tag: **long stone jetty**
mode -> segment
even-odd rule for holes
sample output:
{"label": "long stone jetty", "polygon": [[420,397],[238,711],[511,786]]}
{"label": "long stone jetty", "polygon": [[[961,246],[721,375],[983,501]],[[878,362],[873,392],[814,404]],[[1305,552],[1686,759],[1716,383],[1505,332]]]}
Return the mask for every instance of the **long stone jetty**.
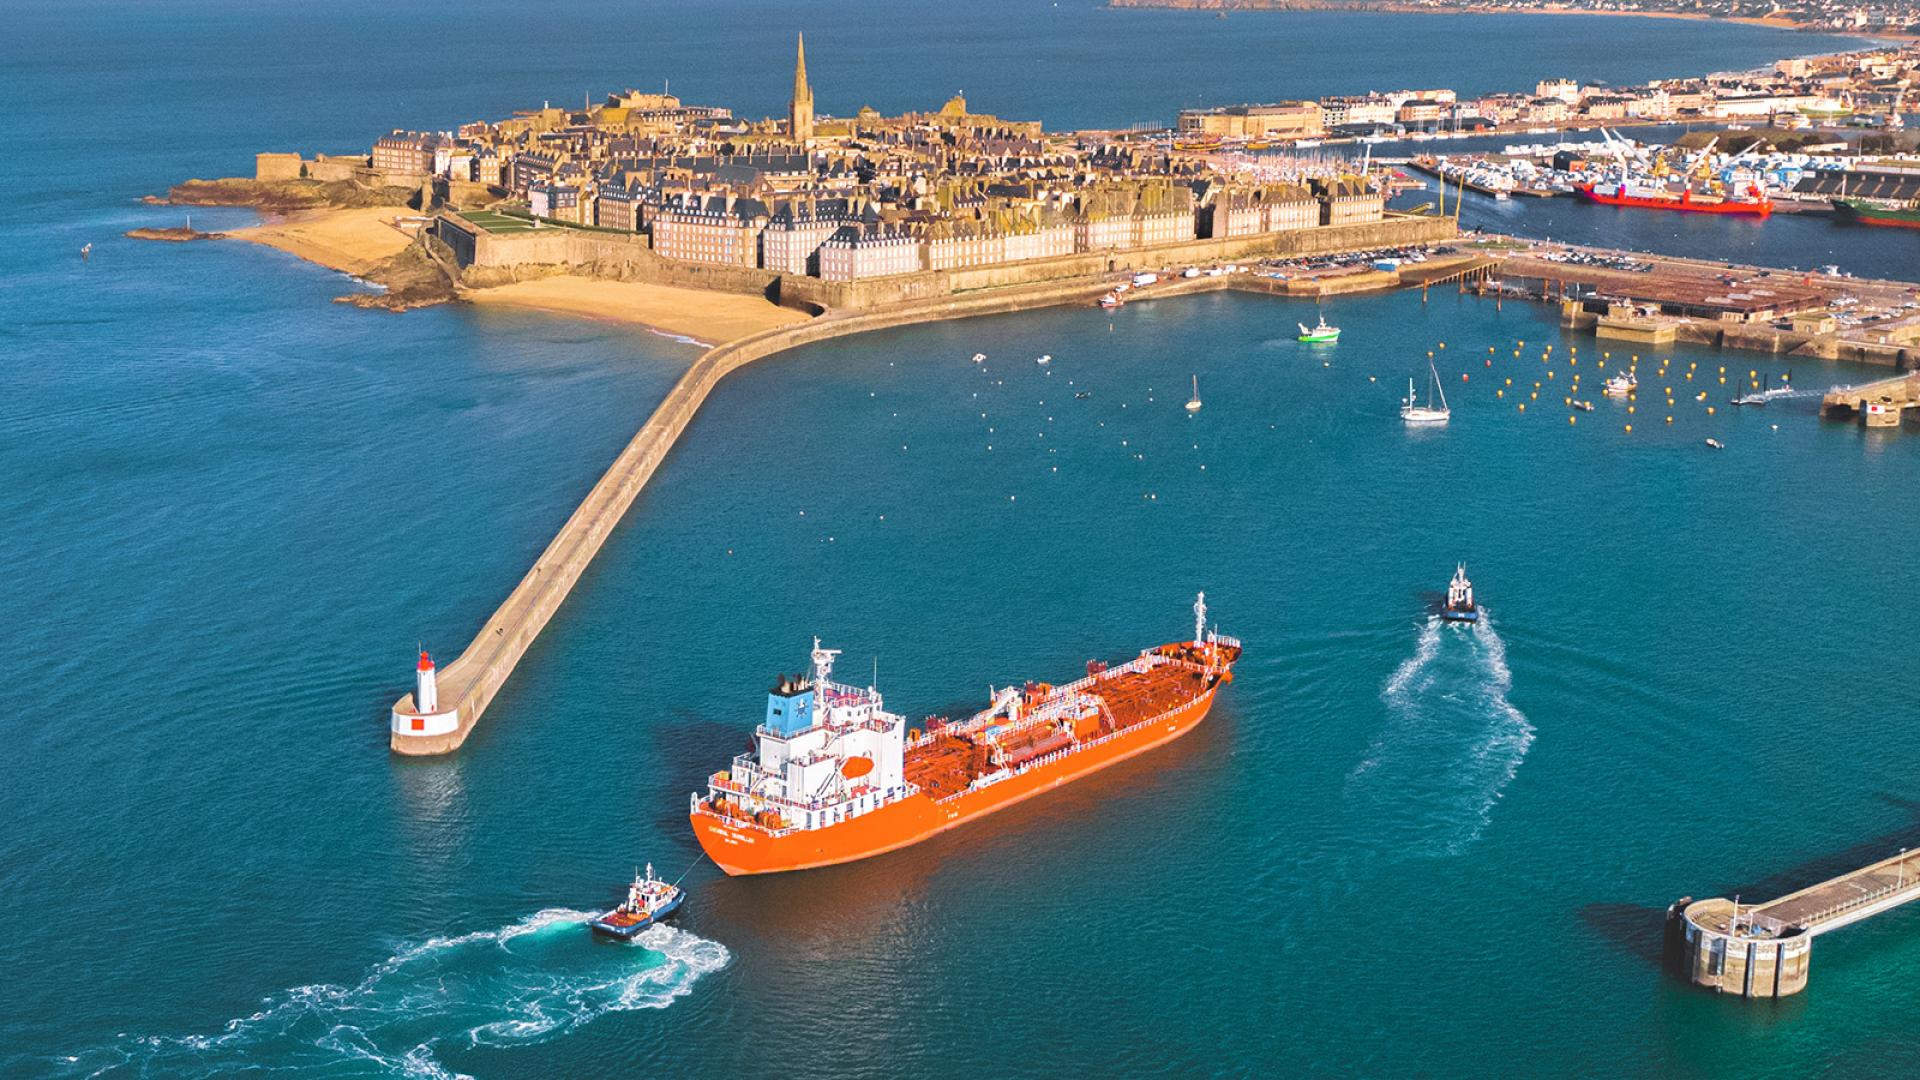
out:
{"label": "long stone jetty", "polygon": [[[421,716],[412,693],[396,702],[389,734],[393,752],[417,757],[444,754],[460,748],[513,671],[716,385],[728,374],[756,360],[799,346],[842,336],[903,325],[1093,301],[1112,287],[1118,266],[1108,264],[1103,272],[896,303],[881,309],[824,315],[811,321],[765,331],[712,347],[693,363],[544,550],[537,561],[456,660],[437,672],[437,701]],[[1315,253],[1444,240],[1455,234],[1452,221],[1401,217],[1390,221],[1309,230],[1311,245],[1301,244]],[[1172,281],[1159,287],[1168,294],[1232,288],[1269,292],[1266,280],[1243,274]],[[1171,260],[1228,249],[1217,242],[1200,242],[1158,251],[1142,248],[1130,256]],[[1381,286],[1399,285],[1397,277]]]}

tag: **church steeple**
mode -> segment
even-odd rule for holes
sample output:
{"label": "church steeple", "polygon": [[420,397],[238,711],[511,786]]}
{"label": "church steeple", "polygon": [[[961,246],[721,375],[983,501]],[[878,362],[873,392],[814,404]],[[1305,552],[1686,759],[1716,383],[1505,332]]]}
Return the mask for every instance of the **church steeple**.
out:
{"label": "church steeple", "polygon": [[804,48],[804,37],[802,33],[798,39],[794,86],[789,111],[790,133],[793,139],[803,145],[811,141],[813,136],[814,118],[813,95],[807,78]]}

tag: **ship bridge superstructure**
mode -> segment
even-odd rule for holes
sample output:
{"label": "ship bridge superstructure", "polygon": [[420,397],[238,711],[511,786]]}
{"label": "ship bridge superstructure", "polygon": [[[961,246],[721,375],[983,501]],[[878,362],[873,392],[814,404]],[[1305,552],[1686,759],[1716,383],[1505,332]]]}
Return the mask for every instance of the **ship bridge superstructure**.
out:
{"label": "ship bridge superstructure", "polygon": [[885,710],[882,696],[874,686],[860,687],[833,681],[830,674],[840,650],[823,648],[815,638],[810,675],[781,676],[769,692],[765,719],[754,731],[755,749],[735,757],[729,770],[710,777],[711,797],[770,828],[818,828],[861,814],[912,793],[904,778],[905,719]]}

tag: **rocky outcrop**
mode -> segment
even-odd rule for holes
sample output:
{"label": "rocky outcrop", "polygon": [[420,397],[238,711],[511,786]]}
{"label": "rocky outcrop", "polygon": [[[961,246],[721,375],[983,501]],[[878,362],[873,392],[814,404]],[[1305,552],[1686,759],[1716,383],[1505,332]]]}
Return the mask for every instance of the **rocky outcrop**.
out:
{"label": "rocky outcrop", "polygon": [[355,293],[337,297],[335,302],[367,308],[400,312],[455,301],[460,273],[451,251],[446,245],[429,234],[423,233],[405,249],[364,275],[364,279],[384,287],[383,291],[372,293]]}
{"label": "rocky outcrop", "polygon": [[219,232],[208,232],[196,230],[187,225],[182,227],[140,227],[128,231],[124,234],[127,238],[170,242],[186,242],[224,238],[227,234]]}
{"label": "rocky outcrop", "polygon": [[323,181],[302,179],[288,180],[259,180],[248,178],[224,178],[212,180],[192,179],[173,186],[164,200],[149,195],[148,202],[181,205],[213,205],[250,207],[271,212],[285,212],[314,209],[344,209],[387,206],[420,208],[421,187],[372,186],[356,180]]}

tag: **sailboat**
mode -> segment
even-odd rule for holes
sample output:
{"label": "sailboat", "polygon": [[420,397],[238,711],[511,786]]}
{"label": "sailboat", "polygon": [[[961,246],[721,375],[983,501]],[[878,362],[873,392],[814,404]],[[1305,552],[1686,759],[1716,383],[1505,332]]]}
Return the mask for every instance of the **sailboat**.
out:
{"label": "sailboat", "polygon": [[1193,395],[1190,400],[1186,403],[1185,408],[1190,413],[1199,411],[1202,407],[1202,401],[1198,393],[1197,384],[1197,374],[1193,378]]}
{"label": "sailboat", "polygon": [[[1450,418],[1450,411],[1437,377],[1437,371],[1430,360],[1430,384],[1428,400],[1424,407],[1417,404],[1413,380],[1409,378],[1409,392],[1402,404],[1400,416],[1407,424],[1446,424]],[[1439,401],[1438,408],[1432,403],[1437,394]]]}
{"label": "sailboat", "polygon": [[1341,332],[1339,327],[1328,325],[1322,313],[1315,327],[1309,328],[1303,323],[1298,324],[1300,332],[1298,340],[1303,343],[1333,343],[1338,341]]}

